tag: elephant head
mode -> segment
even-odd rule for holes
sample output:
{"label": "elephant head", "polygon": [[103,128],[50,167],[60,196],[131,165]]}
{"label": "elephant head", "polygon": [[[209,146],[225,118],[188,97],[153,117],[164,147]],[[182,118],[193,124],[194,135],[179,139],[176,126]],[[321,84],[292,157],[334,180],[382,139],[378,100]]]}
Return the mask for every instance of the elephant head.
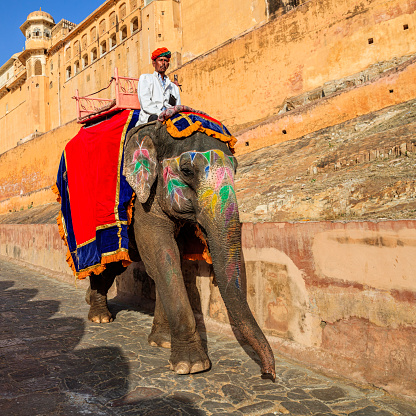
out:
{"label": "elephant head", "polygon": [[[145,211],[154,210],[157,217],[166,216],[166,221],[186,220],[198,224],[206,236],[219,289],[231,318],[241,333],[258,354],[262,363],[263,376],[275,379],[274,357],[269,344],[250,311],[240,284],[241,256],[241,230],[234,184],[234,179],[237,163],[226,143],[202,133],[197,132],[186,138],[177,139],[170,136],[165,126],[158,123],[145,125],[131,131],[126,143],[124,158],[124,174],[137,195],[136,206],[145,207]],[[168,300],[162,301],[166,310]],[[151,260],[146,267],[152,269]],[[135,235],[138,241],[143,236]],[[142,221],[137,218],[135,213],[135,221]],[[141,207],[138,212],[144,212]],[[157,288],[159,282],[155,279]]]}

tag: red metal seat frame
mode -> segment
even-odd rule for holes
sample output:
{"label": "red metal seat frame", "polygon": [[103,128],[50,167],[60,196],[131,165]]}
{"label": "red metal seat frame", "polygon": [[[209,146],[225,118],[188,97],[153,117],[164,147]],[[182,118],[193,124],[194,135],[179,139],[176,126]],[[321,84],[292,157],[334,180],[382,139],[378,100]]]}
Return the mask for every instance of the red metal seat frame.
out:
{"label": "red metal seat frame", "polygon": [[77,122],[83,124],[89,121],[99,118],[122,109],[140,109],[140,106],[137,93],[138,82],[138,78],[123,77],[119,76],[117,67],[115,70],[115,75],[112,80],[115,84],[115,99],[96,98],[91,96],[79,96],[79,92],[77,88],[76,94],[73,98],[76,100],[77,114]]}

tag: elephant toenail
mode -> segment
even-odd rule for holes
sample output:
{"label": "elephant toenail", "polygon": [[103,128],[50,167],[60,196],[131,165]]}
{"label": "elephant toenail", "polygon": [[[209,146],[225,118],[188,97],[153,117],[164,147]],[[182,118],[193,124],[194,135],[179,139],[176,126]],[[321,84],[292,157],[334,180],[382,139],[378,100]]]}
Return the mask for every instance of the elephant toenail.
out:
{"label": "elephant toenail", "polygon": [[191,368],[190,373],[196,373],[204,371],[206,369],[204,363],[200,362],[193,364]]}
{"label": "elephant toenail", "polygon": [[184,362],[181,362],[176,365],[175,372],[178,374],[184,375],[185,374],[189,374],[190,372],[190,368],[189,364]]}

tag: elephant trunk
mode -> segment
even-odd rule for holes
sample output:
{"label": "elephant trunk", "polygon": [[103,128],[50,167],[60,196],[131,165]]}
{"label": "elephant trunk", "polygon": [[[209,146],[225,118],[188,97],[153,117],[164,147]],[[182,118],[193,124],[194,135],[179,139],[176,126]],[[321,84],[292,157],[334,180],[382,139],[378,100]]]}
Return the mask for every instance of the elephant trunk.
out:
{"label": "elephant trunk", "polygon": [[221,294],[229,314],[240,332],[257,353],[261,361],[262,377],[275,380],[275,364],[273,352],[268,342],[256,321],[249,307],[241,287],[240,277],[241,263],[241,228],[236,200],[235,203],[230,203],[220,216],[212,215],[203,215],[201,223],[207,233],[210,252],[212,257],[215,276]]}

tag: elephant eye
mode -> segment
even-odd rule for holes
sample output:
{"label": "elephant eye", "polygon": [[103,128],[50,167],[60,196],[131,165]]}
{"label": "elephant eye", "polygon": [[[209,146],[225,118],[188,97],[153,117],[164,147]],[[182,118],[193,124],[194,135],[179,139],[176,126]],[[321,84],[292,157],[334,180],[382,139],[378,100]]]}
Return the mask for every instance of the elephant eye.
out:
{"label": "elephant eye", "polygon": [[193,170],[185,166],[184,166],[180,168],[181,172],[184,176],[189,177],[193,176]]}

